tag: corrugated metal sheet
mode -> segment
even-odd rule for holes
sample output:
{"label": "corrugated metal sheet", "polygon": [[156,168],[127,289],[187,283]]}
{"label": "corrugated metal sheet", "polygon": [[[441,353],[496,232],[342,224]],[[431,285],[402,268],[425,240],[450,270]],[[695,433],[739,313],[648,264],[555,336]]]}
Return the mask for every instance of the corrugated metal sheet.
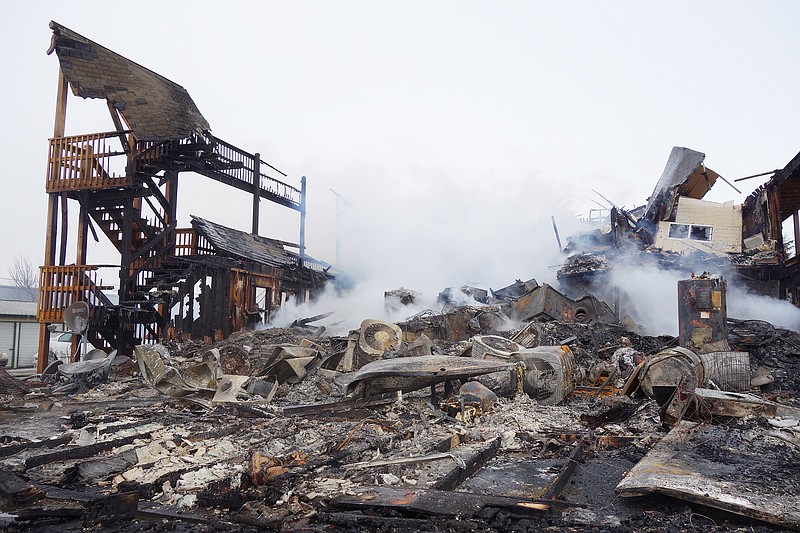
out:
{"label": "corrugated metal sheet", "polygon": [[13,285],[0,285],[0,301],[11,301],[32,302],[36,302],[36,289],[34,288],[30,289]]}

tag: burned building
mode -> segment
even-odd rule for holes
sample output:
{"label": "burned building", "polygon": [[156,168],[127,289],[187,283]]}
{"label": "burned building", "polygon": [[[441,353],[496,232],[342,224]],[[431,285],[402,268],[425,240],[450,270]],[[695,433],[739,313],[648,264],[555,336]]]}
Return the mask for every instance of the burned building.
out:
{"label": "burned building", "polygon": [[[800,209],[800,152],[782,169],[776,171],[770,180],[755,191],[742,204],[743,226],[743,242],[745,249],[753,259],[749,263],[756,263],[759,268],[749,268],[751,277],[778,285],[777,290],[781,298],[787,299],[796,305],[800,305],[800,259],[797,255],[797,244],[800,233],[800,219],[798,213]],[[745,262],[744,268],[751,266]]]}
{"label": "burned building", "polygon": [[[209,125],[184,87],[52,21],[52,39],[48,54],[54,53],[60,62],[54,133],[49,142],[46,184],[48,200],[44,262],[40,269],[37,317],[40,323],[39,370],[46,364],[49,344],[48,324],[63,322],[65,308],[78,301],[89,305],[89,341],[96,347],[128,353],[140,341],[163,339],[168,331],[208,340],[219,339],[261,318],[290,297],[303,301],[322,288],[329,277],[324,264],[309,257],[305,250],[306,179],[295,186],[287,182],[287,175],[261,159],[260,153],[249,153],[211,134]],[[190,228],[179,228],[177,217],[179,178],[185,172],[199,174],[252,195],[252,226],[250,234],[195,217]],[[105,100],[113,127],[103,132],[66,136],[67,99],[70,89],[76,97]],[[296,211],[300,217],[299,245],[259,236],[259,204],[263,199]],[[97,272],[100,266],[89,262],[89,243],[108,239],[119,253],[118,302],[107,295],[112,286],[103,286]],[[70,234],[76,237],[74,258],[67,255]],[[69,215],[70,206],[78,210],[77,225]]]}
{"label": "burned building", "polygon": [[800,154],[784,168],[776,171],[770,180],[751,194],[742,204],[710,202],[702,199],[719,178],[738,192],[734,185],[704,165],[705,154],[685,148],[674,146],[663,172],[646,204],[636,209],[613,208],[607,225],[599,230],[570,237],[564,251],[570,254],[557,275],[567,295],[597,292],[612,299],[601,291],[613,266],[623,261],[685,271],[687,275],[698,268],[725,273],[733,283],[773,297],[791,300],[796,305],[800,304],[800,273],[795,245],[800,229],[798,214],[800,207],[797,180],[800,175]]}

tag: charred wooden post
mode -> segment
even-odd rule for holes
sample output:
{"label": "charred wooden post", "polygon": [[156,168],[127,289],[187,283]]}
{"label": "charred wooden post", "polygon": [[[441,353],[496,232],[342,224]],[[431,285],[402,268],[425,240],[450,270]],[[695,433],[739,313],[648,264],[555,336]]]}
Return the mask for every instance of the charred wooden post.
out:
{"label": "charred wooden post", "polygon": [[253,164],[253,172],[254,176],[253,191],[252,223],[252,234],[258,235],[259,231],[260,185],[260,177],[261,173],[260,168],[260,155],[257,151],[254,155]]}

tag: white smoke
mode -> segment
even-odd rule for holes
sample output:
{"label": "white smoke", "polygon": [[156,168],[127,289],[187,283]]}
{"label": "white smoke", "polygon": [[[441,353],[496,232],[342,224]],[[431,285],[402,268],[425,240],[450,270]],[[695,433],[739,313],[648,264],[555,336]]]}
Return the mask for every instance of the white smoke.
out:
{"label": "white smoke", "polygon": [[740,319],[753,319],[766,321],[774,325],[795,331],[800,331],[800,309],[787,301],[750,293],[738,287],[729,288],[727,298],[729,317]]}
{"label": "white smoke", "polygon": [[[623,314],[627,312],[651,335],[666,334],[674,336],[678,334],[678,301],[677,284],[679,280],[690,279],[691,274],[686,271],[661,268],[654,264],[634,264],[621,262],[614,265],[610,279],[611,284],[627,296],[626,303],[623,307]],[[774,325],[796,331],[800,329],[800,309],[788,302],[766,296],[754,294],[735,284],[735,275],[730,271],[709,269],[709,274],[719,274],[726,278],[727,292],[727,316],[732,318],[764,320]],[[702,264],[698,264],[695,273],[703,273]]]}
{"label": "white smoke", "polygon": [[[495,290],[529,278],[559,288],[555,273],[566,259],[556,241],[550,215],[555,215],[562,245],[568,237],[588,228],[567,211],[562,191],[531,176],[505,179],[502,188],[492,179],[461,177],[457,180],[430,169],[412,177],[383,174],[348,188],[346,182],[335,186],[348,202],[327,228],[332,241],[334,225],[341,240],[341,268],[357,281],[355,288],[341,294],[329,289],[314,301],[298,305],[288,301],[272,320],[271,326],[289,326],[294,320],[333,311],[334,315],[318,323],[339,334],[358,327],[365,318],[399,322],[425,309],[442,310],[435,298],[444,288],[466,286]],[[591,292],[613,307],[615,286],[621,292],[621,316],[628,314],[649,334],[677,335],[677,281],[690,278],[691,272],[664,269],[638,251],[615,261],[606,287],[596,287]],[[728,315],[737,318],[757,318],[796,330],[800,324],[800,311],[785,302],[754,296],[733,285],[730,272],[712,272],[728,279]],[[386,308],[383,293],[402,287],[422,293],[416,305]],[[698,274],[709,268],[701,262],[694,270]]]}
{"label": "white smoke", "polygon": [[[363,319],[403,320],[425,309],[442,310],[442,305],[435,300],[443,289],[465,285],[487,290],[503,288],[517,281],[534,278],[540,283],[557,284],[555,272],[564,259],[555,237],[551,216],[556,215],[562,243],[566,243],[565,236],[586,228],[567,210],[564,201],[551,185],[537,182],[528,175],[498,183],[496,179],[451,179],[432,170],[422,175],[404,179],[405,186],[400,188],[387,177],[360,182],[357,188],[335,187],[348,201],[338,218],[331,219],[330,229],[337,227],[341,242],[341,265],[336,265],[358,282],[353,289],[340,295],[329,289],[313,302],[296,305],[288,302],[272,319],[270,326],[286,326],[296,319],[333,311],[334,315],[320,322],[338,332],[358,327]],[[415,306],[405,306],[393,311],[384,306],[384,293],[401,287],[421,293],[421,300]],[[461,304],[477,304],[472,299],[457,302]],[[545,212],[534,206],[548,206]]]}

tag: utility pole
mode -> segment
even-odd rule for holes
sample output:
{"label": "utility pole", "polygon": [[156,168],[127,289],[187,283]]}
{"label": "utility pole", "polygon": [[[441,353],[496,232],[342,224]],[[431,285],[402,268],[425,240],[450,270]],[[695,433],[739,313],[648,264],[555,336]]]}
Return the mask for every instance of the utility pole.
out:
{"label": "utility pole", "polygon": [[306,176],[301,176],[301,191],[300,214],[300,240],[299,244],[300,266],[304,266],[305,260],[305,222],[307,205],[306,201],[307,191]]}
{"label": "utility pole", "polygon": [[340,232],[340,221],[344,208],[350,205],[350,202],[337,192],[331,188],[330,190],[336,198],[336,218],[335,227],[336,231],[335,258],[335,262],[337,266],[340,266],[340,245],[341,241]]}

